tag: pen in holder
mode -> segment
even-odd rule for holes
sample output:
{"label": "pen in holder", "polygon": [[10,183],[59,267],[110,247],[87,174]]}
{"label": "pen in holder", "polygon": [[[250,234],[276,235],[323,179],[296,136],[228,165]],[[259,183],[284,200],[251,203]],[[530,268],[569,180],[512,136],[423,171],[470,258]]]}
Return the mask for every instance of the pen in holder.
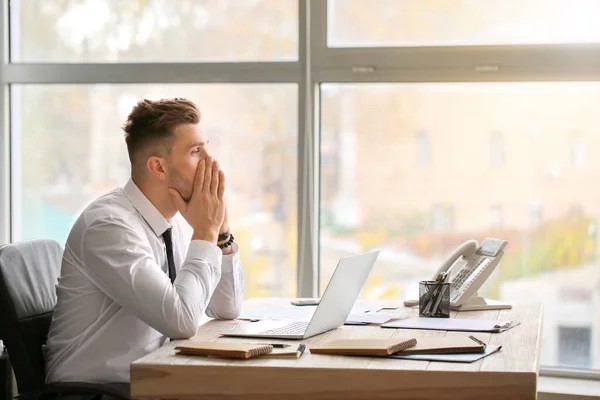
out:
{"label": "pen in holder", "polygon": [[419,316],[421,317],[450,318],[450,283],[441,281],[419,281]]}

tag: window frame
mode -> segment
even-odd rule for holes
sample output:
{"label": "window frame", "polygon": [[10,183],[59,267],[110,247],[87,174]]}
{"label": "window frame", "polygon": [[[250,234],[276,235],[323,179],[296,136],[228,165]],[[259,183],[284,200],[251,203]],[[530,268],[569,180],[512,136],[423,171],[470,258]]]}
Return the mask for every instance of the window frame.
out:
{"label": "window frame", "polygon": [[0,244],[6,243],[10,243],[10,221],[11,217],[10,202],[10,173],[11,159],[8,123],[8,108],[9,100],[8,96],[9,90],[5,71],[7,66],[8,58],[8,51],[7,47],[8,39],[8,7],[7,0],[0,0]]}
{"label": "window frame", "polygon": [[[126,63],[120,64],[98,63],[51,63],[44,64],[10,63],[9,47],[10,37],[17,31],[8,24],[10,0],[0,0],[0,244],[11,242],[11,232],[15,230],[11,200],[11,183],[15,181],[12,165],[10,147],[16,145],[10,134],[10,86],[14,84],[70,84],[186,83],[296,83],[298,87],[298,216],[298,245],[297,270],[297,296],[312,297],[319,295],[319,261],[320,85],[328,83],[487,82],[600,81],[600,44],[518,45],[420,47],[357,47],[327,48],[328,3],[322,0],[298,0],[298,60],[256,62]],[[540,375],[600,379],[600,371],[559,368],[540,368]]]}
{"label": "window frame", "polygon": [[10,12],[15,12],[17,7],[9,8],[9,0],[0,0],[1,25],[0,34],[0,83],[2,90],[0,101],[0,153],[1,157],[0,176],[0,243],[9,243],[19,230],[18,222],[14,219],[19,203],[20,190],[11,184],[19,181],[19,171],[9,158],[19,144],[18,138],[11,137],[9,105],[11,101],[11,85],[22,84],[96,84],[173,83],[293,83],[298,85],[298,216],[298,227],[311,232],[308,241],[303,238],[299,246],[297,265],[306,266],[302,271],[298,270],[298,293],[305,293],[316,287],[316,256],[317,225],[311,220],[312,207],[307,206],[316,200],[305,196],[300,189],[314,185],[314,168],[308,162],[314,153],[310,122],[312,117],[307,108],[313,101],[305,88],[311,83],[306,54],[308,47],[305,43],[308,35],[307,29],[308,1],[298,0],[298,60],[291,61],[239,62],[212,62],[106,63],[10,63],[11,36],[17,35],[17,18],[8,19]]}
{"label": "window frame", "polygon": [[311,4],[311,24],[313,61],[314,75],[317,81],[346,82],[453,82],[551,81],[575,81],[598,80],[600,76],[600,44],[499,45],[407,47],[327,47],[328,1],[309,0]]}

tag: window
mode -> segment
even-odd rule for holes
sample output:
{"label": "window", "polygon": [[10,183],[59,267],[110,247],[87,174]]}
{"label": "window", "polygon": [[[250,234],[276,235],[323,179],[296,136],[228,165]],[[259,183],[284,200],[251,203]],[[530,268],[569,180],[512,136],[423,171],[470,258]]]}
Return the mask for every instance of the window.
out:
{"label": "window", "polygon": [[592,331],[590,327],[573,327],[559,326],[559,350],[558,352],[560,365],[583,368],[589,368],[591,365],[591,333]]}
{"label": "window", "polygon": [[13,36],[11,57],[13,62],[110,62],[271,61],[297,60],[298,54],[298,3],[294,0],[267,0],[245,1],[228,0],[208,1],[180,0],[117,1],[107,0],[18,0],[11,2],[11,20]]}
{"label": "window", "polygon": [[490,153],[491,165],[494,167],[501,167],[504,163],[504,141],[503,134],[497,131],[493,131],[491,135],[490,142]]}
{"label": "window", "polygon": [[[597,67],[600,63],[600,6],[596,0],[427,0],[139,0],[0,0],[0,15],[10,18],[0,29],[0,175],[0,243],[45,235],[63,242],[78,211],[99,194],[123,184],[129,169],[119,125],[135,100],[141,97],[189,96],[203,111],[203,124],[230,178],[229,201],[248,274],[245,296],[315,296],[323,289],[340,257],[376,247],[383,250],[362,295],[373,298],[412,298],[419,280],[429,278],[448,252],[467,239],[497,235],[510,242],[500,268],[481,294],[509,302],[544,301],[548,315],[555,315],[564,283],[572,294],[563,314],[580,319],[559,318],[545,327],[540,369],[569,367],[600,368],[600,355],[594,346],[600,335],[592,316],[599,314],[596,298],[575,293],[593,293],[599,277],[597,192],[592,182],[600,166],[595,160],[597,119],[593,113],[600,99]],[[589,363],[582,352],[570,359],[559,356],[559,348],[582,347],[584,333],[560,333],[559,326],[590,331]]]}
{"label": "window", "polygon": [[428,136],[426,132],[421,131],[416,134],[417,150],[417,161],[418,165],[426,165],[429,163],[430,153]]}
{"label": "window", "polygon": [[498,205],[495,205],[490,207],[490,227],[493,229],[497,229],[502,227],[503,223],[503,218],[502,207]]}
{"label": "window", "polygon": [[[74,221],[88,203],[107,191],[125,184],[130,174],[129,163],[121,126],[137,100],[144,98],[186,97],[196,102],[201,110],[203,128],[210,141],[210,151],[220,162],[227,175],[227,191],[228,211],[241,249],[242,261],[248,276],[246,294],[292,296],[296,289],[297,144],[297,123],[296,86],[287,84],[238,85],[224,84],[198,84],[194,85],[14,85],[12,91],[13,140],[17,151],[13,154],[13,240],[47,237],[64,243]],[[231,109],[237,109],[236,118],[230,118]]]}
{"label": "window", "polygon": [[532,203],[529,207],[529,213],[530,227],[533,229],[539,229],[542,224],[542,205],[539,203]]}
{"label": "window", "polygon": [[[346,174],[348,191],[321,183],[320,189],[322,198],[348,197],[360,216],[355,225],[342,227],[321,220],[320,281],[323,289],[340,256],[377,247],[387,256],[379,259],[364,289],[365,297],[410,298],[419,280],[430,278],[449,252],[467,239],[482,240],[490,234],[490,229],[501,229],[500,236],[509,242],[501,263],[501,272],[487,282],[481,294],[514,303],[536,301],[552,304],[558,299],[557,289],[563,281],[580,288],[600,279],[596,258],[595,233],[589,228],[600,217],[594,200],[597,195],[586,177],[600,166],[589,160],[581,167],[583,173],[549,181],[544,172],[549,164],[566,157],[564,143],[568,143],[570,131],[563,128],[566,123],[581,131],[592,130],[597,124],[594,105],[600,103],[600,84],[595,82],[552,83],[327,83],[328,96],[321,96],[321,130],[323,143],[332,143],[334,132],[350,132],[356,145],[327,148],[329,158],[334,150],[340,162],[339,171],[352,170]],[[494,173],[494,179],[489,181],[481,166],[489,165],[489,135],[481,134],[502,120],[503,146],[514,161]],[[441,149],[429,162],[428,168],[414,168],[414,137],[416,131],[427,132],[430,146]],[[592,297],[569,305],[569,314],[580,313],[588,323],[599,311]],[[543,126],[545,145],[530,146],[531,137],[519,133],[528,132],[532,119]],[[559,342],[557,326],[544,324],[543,338],[550,343]],[[544,365],[561,366],[561,358],[548,356]],[[574,335],[562,335],[565,342],[582,347]],[[600,332],[592,325],[591,338],[600,337]],[[576,219],[572,212],[574,205],[582,211]],[[554,353],[556,349],[543,347],[542,352]],[[585,360],[578,355],[570,361]],[[573,101],[580,105],[572,109]]]}
{"label": "window", "polygon": [[562,0],[554,1],[540,0],[508,1],[500,2],[493,0],[433,0],[425,3],[421,0],[328,0],[328,12],[329,18],[328,43],[330,47],[384,47],[429,46],[497,45],[567,43],[598,43],[600,36],[600,29],[596,22],[600,17],[600,10],[594,0]]}
{"label": "window", "polygon": [[585,160],[585,152],[586,148],[585,143],[582,138],[572,138],[570,143],[571,155],[571,163],[573,167],[578,168],[583,167]]}
{"label": "window", "polygon": [[451,232],[454,228],[454,207],[451,205],[446,205],[434,204],[431,209],[431,230],[434,232]]}

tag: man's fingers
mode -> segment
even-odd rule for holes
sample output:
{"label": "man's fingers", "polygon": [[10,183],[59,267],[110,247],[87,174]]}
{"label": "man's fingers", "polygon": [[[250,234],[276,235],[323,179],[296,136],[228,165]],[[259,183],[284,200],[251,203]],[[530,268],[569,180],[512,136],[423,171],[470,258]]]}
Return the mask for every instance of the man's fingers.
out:
{"label": "man's fingers", "polygon": [[183,213],[186,210],[187,206],[186,202],[185,202],[178,191],[172,188],[169,188],[168,190],[172,200],[176,207],[177,207],[178,211]]}
{"label": "man's fingers", "polygon": [[219,171],[218,162],[214,162],[213,164],[212,175],[212,179],[211,184],[210,193],[214,195],[217,195],[217,190],[219,182]]}
{"label": "man's fingers", "polygon": [[202,187],[202,191],[205,192],[210,192],[210,190],[212,178],[213,165],[215,161],[210,157],[207,157],[206,162],[206,166],[204,176],[204,182]]}
{"label": "man's fingers", "polygon": [[202,159],[199,163],[196,172],[192,194],[196,192],[198,192],[202,191],[204,180],[206,164],[206,160]]}
{"label": "man's fingers", "polygon": [[218,193],[218,198],[223,200],[225,188],[225,176],[223,172],[224,171],[219,170],[219,175],[218,173],[219,178]]}

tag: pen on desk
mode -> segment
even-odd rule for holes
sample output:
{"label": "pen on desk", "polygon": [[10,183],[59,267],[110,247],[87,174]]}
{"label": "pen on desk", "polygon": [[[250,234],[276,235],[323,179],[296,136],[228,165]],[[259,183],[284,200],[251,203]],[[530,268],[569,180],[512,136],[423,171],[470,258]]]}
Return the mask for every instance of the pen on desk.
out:
{"label": "pen on desk", "polygon": [[486,343],[480,340],[473,336],[470,336],[468,337],[477,343],[483,346],[484,350],[486,349],[487,345]]}
{"label": "pen on desk", "polygon": [[304,344],[300,344],[298,347],[297,351],[301,353],[300,354],[301,356],[304,352],[306,348],[306,345]]}
{"label": "pen on desk", "polygon": [[288,344],[274,343],[246,343],[244,344],[261,345],[270,345],[274,348],[285,348],[290,347],[292,346]]}
{"label": "pen on desk", "polygon": [[433,310],[430,312],[434,315],[436,315],[438,312],[439,307],[442,300],[447,287],[445,286],[443,286],[440,291],[437,298],[436,302],[433,307]]}

